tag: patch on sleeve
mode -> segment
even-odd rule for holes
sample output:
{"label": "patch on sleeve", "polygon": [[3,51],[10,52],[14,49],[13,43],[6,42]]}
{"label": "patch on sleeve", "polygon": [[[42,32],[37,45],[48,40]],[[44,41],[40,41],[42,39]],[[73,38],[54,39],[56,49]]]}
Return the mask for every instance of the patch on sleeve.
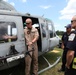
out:
{"label": "patch on sleeve", "polygon": [[75,37],[75,34],[73,32],[69,37],[69,41],[73,41]]}

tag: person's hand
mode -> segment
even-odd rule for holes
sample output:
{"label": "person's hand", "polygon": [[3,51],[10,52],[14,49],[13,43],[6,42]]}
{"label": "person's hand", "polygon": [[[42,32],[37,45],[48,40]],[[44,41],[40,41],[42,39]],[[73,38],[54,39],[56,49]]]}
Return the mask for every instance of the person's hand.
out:
{"label": "person's hand", "polygon": [[64,49],[64,46],[62,44],[61,48]]}
{"label": "person's hand", "polygon": [[65,65],[69,70],[70,68],[70,67],[66,62],[66,65]]}
{"label": "person's hand", "polygon": [[32,45],[32,42],[29,42],[28,45]]}
{"label": "person's hand", "polygon": [[6,34],[2,36],[4,39],[8,39],[10,37]]}

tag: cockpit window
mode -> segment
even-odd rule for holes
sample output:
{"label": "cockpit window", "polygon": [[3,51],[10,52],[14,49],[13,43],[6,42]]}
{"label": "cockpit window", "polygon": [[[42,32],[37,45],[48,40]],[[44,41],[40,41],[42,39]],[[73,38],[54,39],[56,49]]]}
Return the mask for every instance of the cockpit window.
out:
{"label": "cockpit window", "polygon": [[50,38],[54,37],[53,36],[53,28],[51,24],[52,23],[48,23],[48,27],[50,35]]}
{"label": "cockpit window", "polygon": [[45,29],[44,24],[41,24],[42,32],[42,36],[45,37],[46,37],[46,33]]}
{"label": "cockpit window", "polygon": [[17,31],[16,24],[13,22],[0,22],[0,43],[10,42],[18,40],[17,39]]}

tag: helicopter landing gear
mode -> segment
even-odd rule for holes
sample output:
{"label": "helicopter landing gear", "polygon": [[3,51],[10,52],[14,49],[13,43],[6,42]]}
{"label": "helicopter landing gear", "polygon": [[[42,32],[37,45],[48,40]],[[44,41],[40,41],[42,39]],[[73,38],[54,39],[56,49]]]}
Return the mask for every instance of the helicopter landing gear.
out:
{"label": "helicopter landing gear", "polygon": [[61,57],[57,57],[57,60],[52,64],[50,64],[48,60],[43,56],[44,60],[47,62],[48,66],[48,67],[45,68],[38,72],[38,74],[39,74],[51,68],[57,64],[60,60]]}

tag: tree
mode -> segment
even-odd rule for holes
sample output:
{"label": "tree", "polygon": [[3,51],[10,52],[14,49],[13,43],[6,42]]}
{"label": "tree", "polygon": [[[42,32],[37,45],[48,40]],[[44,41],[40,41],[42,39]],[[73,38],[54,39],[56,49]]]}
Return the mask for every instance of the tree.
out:
{"label": "tree", "polygon": [[57,30],[56,33],[58,35],[63,35],[64,31],[61,31]]}

